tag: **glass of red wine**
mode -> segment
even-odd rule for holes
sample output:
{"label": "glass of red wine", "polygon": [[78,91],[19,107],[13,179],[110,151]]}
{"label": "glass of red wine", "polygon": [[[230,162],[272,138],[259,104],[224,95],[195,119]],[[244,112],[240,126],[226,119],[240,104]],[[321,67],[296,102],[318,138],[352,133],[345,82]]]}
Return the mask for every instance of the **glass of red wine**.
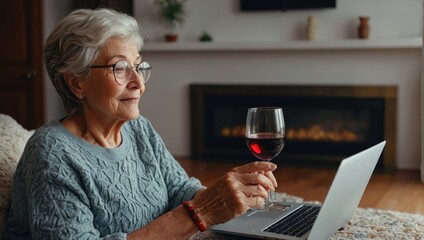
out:
{"label": "glass of red wine", "polygon": [[[246,121],[246,127],[245,136],[247,145],[254,156],[263,161],[270,161],[278,155],[283,149],[285,142],[285,123],[282,109],[277,107],[259,107],[248,109]],[[281,205],[274,201],[274,192],[270,190],[268,199],[260,210],[265,211],[274,211],[283,209],[285,206]]]}

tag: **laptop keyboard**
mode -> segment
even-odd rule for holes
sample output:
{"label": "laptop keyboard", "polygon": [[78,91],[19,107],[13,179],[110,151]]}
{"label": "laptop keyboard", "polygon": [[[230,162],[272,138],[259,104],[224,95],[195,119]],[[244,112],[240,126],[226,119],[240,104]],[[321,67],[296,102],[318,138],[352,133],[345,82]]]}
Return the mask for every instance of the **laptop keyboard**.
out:
{"label": "laptop keyboard", "polygon": [[319,206],[308,206],[304,205],[293,212],[288,216],[276,222],[264,230],[262,231],[297,237],[301,237],[309,231],[311,230],[319,212],[320,208]]}

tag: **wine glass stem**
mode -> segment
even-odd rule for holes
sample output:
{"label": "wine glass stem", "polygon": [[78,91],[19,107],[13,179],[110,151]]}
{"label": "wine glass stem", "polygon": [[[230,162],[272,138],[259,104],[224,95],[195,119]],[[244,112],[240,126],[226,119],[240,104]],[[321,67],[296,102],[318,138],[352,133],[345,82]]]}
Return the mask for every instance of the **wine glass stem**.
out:
{"label": "wine glass stem", "polygon": [[269,203],[273,203],[274,201],[275,192],[271,190],[270,189],[267,202]]}

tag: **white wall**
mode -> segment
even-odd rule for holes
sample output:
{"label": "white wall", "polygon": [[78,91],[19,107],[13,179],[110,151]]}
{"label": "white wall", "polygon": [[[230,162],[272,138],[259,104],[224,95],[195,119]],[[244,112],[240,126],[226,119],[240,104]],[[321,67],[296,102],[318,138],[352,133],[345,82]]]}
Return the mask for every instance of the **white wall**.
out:
{"label": "white wall", "polygon": [[[273,12],[258,12],[254,13],[242,12],[238,10],[238,0],[187,0],[187,7],[189,16],[183,28],[179,28],[182,40],[196,40],[202,31],[206,30],[211,33],[216,41],[283,41],[301,39],[304,35],[304,29],[308,15],[315,15],[317,24],[317,38],[323,40],[355,38],[359,21],[357,16],[364,15],[370,16],[371,38],[392,38],[421,36],[422,26],[422,0],[337,0],[337,7],[333,9],[292,11],[283,12],[279,11]],[[141,24],[148,33],[152,41],[162,41],[163,35],[167,30],[160,21],[158,14],[158,8],[154,4],[154,0],[146,0],[140,1],[134,0],[135,15]]]}
{"label": "white wall", "polygon": [[[420,85],[421,51],[417,49],[393,49],[389,50],[374,50],[286,51],[184,52],[146,52],[142,55],[153,64],[153,75],[141,102],[141,112],[150,119],[167,144],[173,154],[187,157],[190,152],[190,132],[188,87],[190,83],[281,84],[352,84],[356,85],[373,84],[394,84],[398,86],[397,166],[401,168],[419,168],[420,156]],[[317,20],[317,40],[339,40],[355,38],[359,15],[370,15],[371,39],[418,37],[422,35],[422,0],[337,0],[337,9],[282,12],[246,13],[238,12],[238,0],[188,0],[189,17],[184,27],[179,29],[181,41],[195,41],[203,29],[209,31],[217,42],[269,42],[290,41],[302,39],[307,16],[314,15]],[[166,30],[158,20],[157,9],[152,0],[139,1],[134,0],[134,10],[136,18],[149,35],[149,41],[161,41]],[[54,92],[49,91],[47,95],[49,121],[64,113],[55,104],[60,102]],[[57,5],[54,0],[44,0],[51,6]],[[45,12],[48,16],[54,13]]]}
{"label": "white wall", "polygon": [[[68,14],[73,6],[73,0],[59,0],[61,1],[53,0],[44,0],[43,4],[44,14],[44,41],[52,31],[57,21],[58,21],[62,18]],[[61,100],[49,79],[46,71],[44,71],[45,83],[44,90],[46,95],[44,99],[45,99],[46,111],[46,116],[47,122],[57,118],[61,117],[65,115],[65,111]]]}

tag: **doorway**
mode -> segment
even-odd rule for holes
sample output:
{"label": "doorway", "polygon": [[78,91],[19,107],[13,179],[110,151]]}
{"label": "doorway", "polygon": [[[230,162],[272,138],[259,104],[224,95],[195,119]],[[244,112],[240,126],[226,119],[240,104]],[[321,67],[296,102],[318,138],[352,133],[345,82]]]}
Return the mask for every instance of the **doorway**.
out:
{"label": "doorway", "polygon": [[42,63],[42,0],[34,0],[30,1],[22,0],[4,0],[0,9],[0,51],[0,113],[9,115],[25,128],[30,129],[34,129],[40,126],[44,123],[44,113]]}

